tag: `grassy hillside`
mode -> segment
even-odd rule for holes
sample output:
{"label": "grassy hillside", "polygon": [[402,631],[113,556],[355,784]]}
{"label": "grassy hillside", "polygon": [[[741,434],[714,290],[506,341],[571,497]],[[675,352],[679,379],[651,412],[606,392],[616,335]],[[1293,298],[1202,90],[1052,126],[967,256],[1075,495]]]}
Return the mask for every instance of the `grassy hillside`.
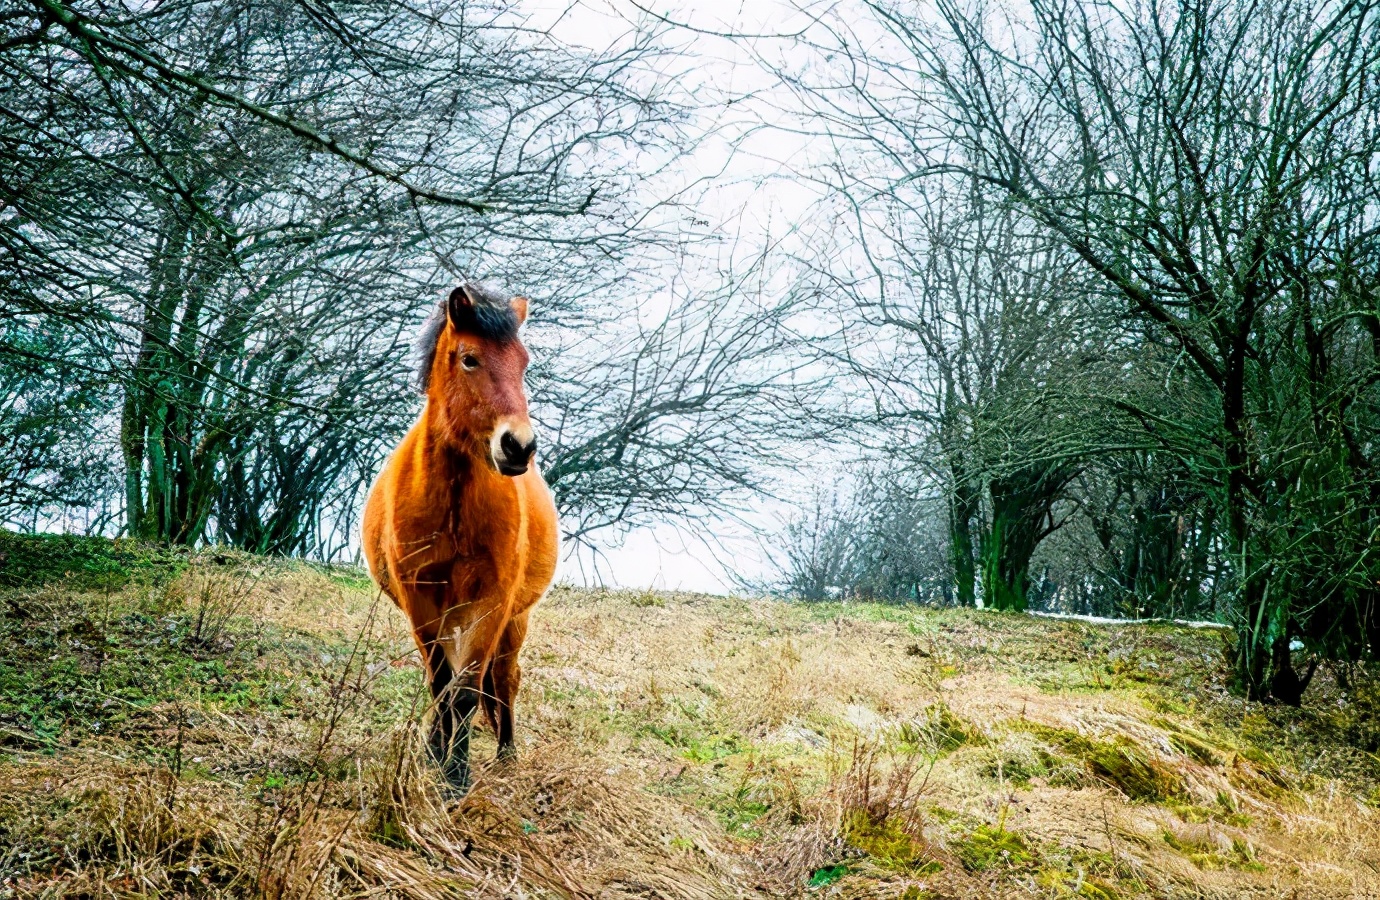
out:
{"label": "grassy hillside", "polygon": [[1380,699],[1361,673],[1352,673],[1350,697],[1327,674],[1302,711],[1246,705],[1223,692],[1223,636],[1212,631],[1155,626],[1111,627],[973,612],[747,601],[690,595],[558,589],[539,609],[525,653],[517,763],[494,764],[492,737],[477,740],[478,784],[465,801],[445,803],[418,753],[425,696],[418,662],[401,619],[360,574],[215,552],[184,556],[98,542],[4,539],[0,597],[0,897],[122,896],[457,897],[1188,897],[1377,898],[1380,885]]}

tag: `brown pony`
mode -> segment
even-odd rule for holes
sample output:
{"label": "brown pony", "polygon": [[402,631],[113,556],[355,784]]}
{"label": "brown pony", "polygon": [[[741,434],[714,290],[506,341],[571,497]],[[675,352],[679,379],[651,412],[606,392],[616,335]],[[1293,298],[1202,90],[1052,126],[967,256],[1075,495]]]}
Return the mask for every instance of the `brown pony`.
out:
{"label": "brown pony", "polygon": [[535,442],[522,381],[529,356],[518,335],[529,302],[521,297],[505,300],[468,284],[453,291],[428,322],[421,340],[420,382],[427,398],[423,412],[386,464],[369,497],[363,521],[363,549],[374,578],[410,620],[435,702],[428,746],[450,786],[463,793],[469,786],[469,739],[472,716],[480,703],[497,736],[500,759],[515,756],[513,703],[520,684],[518,654],[526,634],[530,610],[546,592],[554,576],[559,548],[556,509],[550,492],[533,461]]}

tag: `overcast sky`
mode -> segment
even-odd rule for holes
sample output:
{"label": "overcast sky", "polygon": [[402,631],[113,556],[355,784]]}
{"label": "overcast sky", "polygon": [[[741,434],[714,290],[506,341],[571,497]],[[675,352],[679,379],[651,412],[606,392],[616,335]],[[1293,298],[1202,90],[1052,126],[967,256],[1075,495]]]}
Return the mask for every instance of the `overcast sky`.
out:
{"label": "overcast sky", "polygon": [[[697,206],[697,215],[740,254],[749,254],[769,236],[779,239],[789,223],[799,222],[819,199],[819,189],[792,175],[807,166],[819,148],[798,134],[768,127],[788,115],[790,98],[753,59],[754,50],[769,53],[783,42],[770,36],[802,29],[808,22],[791,4],[767,0],[760,2],[633,3],[626,0],[530,0],[525,5],[534,27],[549,28],[562,40],[600,50],[626,40],[635,23],[656,16],[688,27],[669,29],[665,39],[679,52],[666,70],[704,108],[705,126],[714,132],[689,155],[677,161],[673,177],[686,184],[702,179],[713,182]],[[734,591],[739,577],[757,580],[768,574],[760,537],[751,532],[776,529],[790,504],[766,500],[756,503],[747,523],[715,520],[641,528],[593,553],[567,557],[562,576],[576,582],[721,592]],[[811,473],[799,473],[799,483],[782,485],[787,499],[813,480]],[[762,35],[734,40],[716,34]]]}

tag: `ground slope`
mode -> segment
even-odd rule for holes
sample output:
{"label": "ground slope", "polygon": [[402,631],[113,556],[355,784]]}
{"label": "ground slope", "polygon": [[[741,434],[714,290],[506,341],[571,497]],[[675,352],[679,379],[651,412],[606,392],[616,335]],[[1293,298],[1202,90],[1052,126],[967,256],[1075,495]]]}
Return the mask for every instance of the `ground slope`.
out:
{"label": "ground slope", "polygon": [[403,622],[359,574],[213,552],[185,555],[81,544],[33,544],[7,537],[0,558],[0,772],[0,896],[817,897],[1380,897],[1380,725],[1364,673],[1350,672],[1348,696],[1326,675],[1303,711],[1244,704],[1223,692],[1223,636],[1213,631],[1160,626],[1105,626],[976,612],[559,589],[539,608],[524,655],[518,763],[492,764],[493,740],[478,740],[479,783],[464,802],[445,802],[418,754],[423,682]]}

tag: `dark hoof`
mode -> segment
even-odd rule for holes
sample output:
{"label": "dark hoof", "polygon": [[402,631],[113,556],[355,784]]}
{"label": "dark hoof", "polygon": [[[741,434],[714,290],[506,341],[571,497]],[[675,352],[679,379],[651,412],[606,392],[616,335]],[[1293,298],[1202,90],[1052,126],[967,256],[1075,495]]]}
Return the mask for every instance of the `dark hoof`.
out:
{"label": "dark hoof", "polygon": [[443,798],[448,801],[456,801],[464,799],[472,789],[472,780],[468,771],[457,773],[443,773],[443,778],[441,784],[441,793]]}
{"label": "dark hoof", "polygon": [[468,754],[460,756],[458,752],[447,756],[433,750],[432,759],[439,771],[442,795],[448,800],[458,800],[467,795],[472,785],[471,771],[468,762]]}
{"label": "dark hoof", "polygon": [[518,760],[518,751],[515,744],[510,743],[508,744],[500,744],[497,751],[497,761],[505,763],[512,762]]}

